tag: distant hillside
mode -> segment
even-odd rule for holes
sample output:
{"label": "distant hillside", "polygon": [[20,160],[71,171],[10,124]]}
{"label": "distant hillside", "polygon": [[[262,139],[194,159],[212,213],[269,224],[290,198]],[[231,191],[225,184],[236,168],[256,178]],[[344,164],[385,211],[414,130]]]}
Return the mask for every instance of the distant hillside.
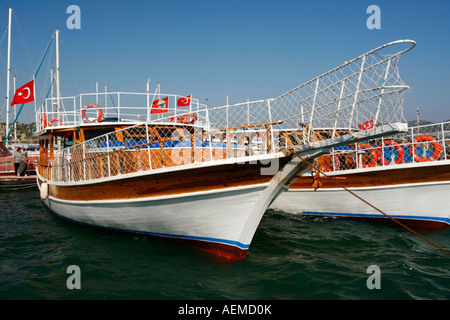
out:
{"label": "distant hillside", "polygon": [[[17,135],[17,139],[20,140],[27,140],[31,138],[31,135],[35,126],[35,123],[30,123],[28,124],[17,122],[17,131],[16,129]],[[5,128],[6,130],[5,122],[0,123],[0,140],[4,142],[6,135]],[[13,135],[13,130],[11,133],[12,137]]]}
{"label": "distant hillside", "polygon": [[[448,131],[450,131],[450,118],[449,120],[443,121],[441,121],[445,123],[443,126],[443,130]],[[419,120],[419,125],[422,126],[430,124],[431,124],[435,123],[430,121],[424,120]],[[417,125],[417,121],[415,120],[413,121],[408,121],[408,127],[416,127]],[[439,125],[442,122],[438,122]]]}
{"label": "distant hillside", "polygon": [[[422,125],[433,124],[433,122],[425,120],[419,120],[419,125]],[[408,126],[413,127],[418,125],[417,122],[417,120],[411,120],[413,121],[408,121]]]}

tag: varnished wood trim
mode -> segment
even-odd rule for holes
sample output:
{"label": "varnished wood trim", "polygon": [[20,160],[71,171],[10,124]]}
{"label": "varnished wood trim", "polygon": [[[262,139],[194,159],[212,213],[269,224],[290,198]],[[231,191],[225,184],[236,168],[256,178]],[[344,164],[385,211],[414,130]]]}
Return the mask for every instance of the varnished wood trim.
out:
{"label": "varnished wood trim", "polygon": [[66,186],[49,184],[49,195],[59,199],[82,201],[97,200],[120,199],[128,199],[152,197],[213,190],[254,185],[268,183],[273,176],[267,175],[261,175],[261,169],[262,165],[259,162],[255,164],[234,164],[196,168],[188,170],[145,175],[137,177],[130,177],[118,180],[107,181],[88,184]]}
{"label": "varnished wood trim", "polygon": [[[396,185],[405,184],[450,181],[450,164],[448,165],[436,165],[425,167],[394,168],[385,170],[371,171],[368,170],[363,172],[351,174],[343,174],[336,176],[319,178],[320,188],[324,189],[331,188],[340,188],[341,185],[348,188],[357,187],[370,187]],[[307,176],[302,176],[290,185],[290,189],[313,189],[314,178]]]}

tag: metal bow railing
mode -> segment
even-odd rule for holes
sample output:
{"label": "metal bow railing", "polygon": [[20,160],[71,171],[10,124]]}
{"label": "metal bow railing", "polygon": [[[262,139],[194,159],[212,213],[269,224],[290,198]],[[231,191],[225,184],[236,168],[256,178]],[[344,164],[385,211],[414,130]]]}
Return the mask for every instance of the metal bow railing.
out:
{"label": "metal bow railing", "polygon": [[[410,40],[401,40],[384,45],[354,59],[275,98],[209,108],[196,102],[196,108],[187,110],[168,108],[169,112],[155,115],[151,112],[148,94],[141,107],[129,104],[129,110],[141,110],[144,117],[142,122],[133,114],[135,125],[116,131],[104,134],[70,147],[64,147],[62,140],[53,157],[40,173],[49,179],[64,183],[96,179],[126,174],[135,174],[142,171],[184,166],[233,158],[237,161],[243,161],[252,156],[271,156],[288,147],[287,140],[296,145],[311,145],[315,143],[317,133],[325,127],[329,134],[321,140],[336,138],[344,128],[347,133],[352,134],[396,122],[403,122],[403,96],[409,87],[400,78],[398,67],[399,56],[414,47],[415,43]],[[86,94],[73,99],[73,110],[65,112],[65,117],[73,112],[72,118],[62,122],[62,126],[82,123],[81,107],[89,101]],[[123,102],[115,104],[115,108],[124,108]],[[121,122],[123,117],[118,117],[117,121]],[[173,102],[178,98],[173,95]]]}

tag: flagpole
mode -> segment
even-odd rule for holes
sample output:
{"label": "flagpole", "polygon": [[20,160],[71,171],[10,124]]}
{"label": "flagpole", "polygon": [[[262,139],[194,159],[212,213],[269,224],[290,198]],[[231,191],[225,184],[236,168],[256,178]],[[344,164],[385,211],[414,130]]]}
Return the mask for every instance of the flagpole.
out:
{"label": "flagpole", "polygon": [[[40,63],[33,77],[33,81],[35,79],[38,74],[42,64],[47,54],[51,44],[53,40],[53,35],[47,47]],[[15,118],[13,123],[14,123],[18,120],[17,119],[21,112],[24,105],[24,103],[22,103]],[[7,135],[6,134],[6,139],[7,141],[11,133],[11,129],[13,128],[10,128]],[[48,97],[48,94],[47,95]]]}
{"label": "flagpole", "polygon": [[[12,8],[9,8],[9,12],[8,33],[8,42],[7,63],[7,81],[6,102],[6,108],[7,106],[6,113],[6,128],[5,133],[9,131],[9,117],[10,107],[9,103],[10,87],[10,65],[11,45],[11,24],[12,12]],[[8,135],[6,138],[6,145],[8,145]]]}
{"label": "flagpole", "polygon": [[57,114],[56,118],[60,119],[59,118],[59,114],[60,98],[60,81],[59,72],[60,68],[59,61],[59,29],[56,29],[55,33],[56,37],[55,36],[56,44],[55,42],[56,48],[56,110]]}
{"label": "flagpole", "polygon": [[107,82],[105,81],[104,89],[105,95],[104,94],[105,98],[105,114],[107,111],[107,94],[108,90],[107,86]]}
{"label": "flagpole", "polygon": [[[192,113],[192,94],[190,94],[189,103],[189,112]],[[197,105],[198,107],[198,104]]]}
{"label": "flagpole", "polygon": [[147,81],[146,85],[147,93],[147,117],[146,122],[149,122],[150,120],[150,89],[150,78],[148,78]]}
{"label": "flagpole", "polygon": [[[17,131],[16,133],[17,122],[14,122],[14,140],[17,140]],[[13,78],[13,92],[15,92],[16,88],[16,75],[14,75]],[[17,111],[16,104],[14,104],[14,115],[15,119],[17,115]]]}
{"label": "flagpole", "polygon": [[[159,108],[160,92],[160,84],[159,81],[157,85],[158,97],[158,108]],[[158,113],[158,117],[157,115],[158,120],[160,120],[161,115]]]}

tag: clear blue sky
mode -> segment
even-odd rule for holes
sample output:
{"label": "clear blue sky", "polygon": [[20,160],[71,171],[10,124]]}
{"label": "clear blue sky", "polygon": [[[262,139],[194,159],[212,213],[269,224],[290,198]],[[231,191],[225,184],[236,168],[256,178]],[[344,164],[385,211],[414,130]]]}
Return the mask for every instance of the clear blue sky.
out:
{"label": "clear blue sky", "polygon": [[[400,61],[401,78],[412,87],[405,100],[405,118],[414,121],[418,105],[421,119],[437,122],[450,119],[450,0],[398,0],[394,1],[366,0],[294,0],[186,0],[182,1],[164,0],[73,0],[69,1],[61,0],[2,0],[0,8],[0,37],[7,25],[8,7],[12,7],[14,16],[12,30],[13,40],[12,67],[19,86],[31,80],[55,28],[61,29],[61,91],[63,96],[95,91],[96,79],[102,87],[106,81],[110,91],[124,91],[145,92],[147,78],[151,78],[152,91],[158,81],[164,93],[191,94],[202,101],[208,98],[208,105],[223,105],[228,94],[230,103],[274,97],[348,60],[390,41],[409,38],[417,42],[416,48],[403,56]],[[370,30],[366,27],[367,7],[373,3],[381,8],[381,30]],[[66,26],[67,6],[77,4],[81,10],[81,30],[69,30]],[[4,97],[6,85],[6,38],[0,48],[0,95]],[[34,104],[28,103],[19,122],[34,122]],[[41,100],[43,90],[38,84],[46,79],[49,70],[47,61],[37,79],[37,95]],[[5,119],[4,98],[1,98],[2,119]]]}

